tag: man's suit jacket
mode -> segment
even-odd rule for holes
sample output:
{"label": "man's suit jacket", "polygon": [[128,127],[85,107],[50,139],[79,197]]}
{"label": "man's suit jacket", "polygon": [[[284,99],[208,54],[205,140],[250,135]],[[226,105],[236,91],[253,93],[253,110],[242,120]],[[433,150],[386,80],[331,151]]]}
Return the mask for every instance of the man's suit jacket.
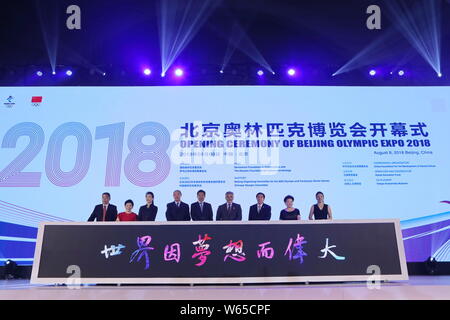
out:
{"label": "man's suit jacket", "polygon": [[[89,221],[103,221],[103,204],[102,204],[95,206],[95,207],[88,220]],[[105,219],[105,221],[116,221],[118,212],[116,206],[111,204],[109,204],[107,208]]]}
{"label": "man's suit jacket", "polygon": [[224,220],[242,220],[242,210],[240,205],[232,202],[232,206],[230,211],[227,210],[227,203],[224,204],[218,207],[217,211],[216,218],[217,221]]}
{"label": "man's suit jacket", "polygon": [[264,203],[263,204],[258,214],[257,208],[257,204],[250,206],[249,213],[249,220],[270,220],[271,218],[271,206],[268,205]]}
{"label": "man's suit jacket", "polygon": [[193,221],[203,221],[207,220],[208,221],[212,221],[213,219],[213,213],[211,204],[206,202],[203,202],[203,210],[201,210],[199,202],[198,201],[191,204],[191,217]]}
{"label": "man's suit jacket", "polygon": [[180,202],[180,206],[178,207],[175,202],[171,202],[167,204],[166,217],[167,221],[190,221],[189,206],[189,205],[183,202]]}

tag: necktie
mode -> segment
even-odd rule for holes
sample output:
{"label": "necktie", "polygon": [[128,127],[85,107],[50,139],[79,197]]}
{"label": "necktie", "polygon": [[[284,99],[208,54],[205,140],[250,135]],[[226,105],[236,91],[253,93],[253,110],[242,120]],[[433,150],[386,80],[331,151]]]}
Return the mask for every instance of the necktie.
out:
{"label": "necktie", "polygon": [[231,204],[228,204],[228,206],[227,211],[230,212],[231,210]]}
{"label": "necktie", "polygon": [[180,203],[178,202],[176,203],[178,208],[180,207]]}
{"label": "necktie", "polygon": [[203,204],[201,201],[200,206],[201,212],[203,212]]}
{"label": "necktie", "polygon": [[106,221],[106,213],[107,209],[105,208],[107,208],[104,204],[103,209],[103,220],[101,221]]}
{"label": "necktie", "polygon": [[259,204],[257,207],[257,212],[260,213],[261,207]]}

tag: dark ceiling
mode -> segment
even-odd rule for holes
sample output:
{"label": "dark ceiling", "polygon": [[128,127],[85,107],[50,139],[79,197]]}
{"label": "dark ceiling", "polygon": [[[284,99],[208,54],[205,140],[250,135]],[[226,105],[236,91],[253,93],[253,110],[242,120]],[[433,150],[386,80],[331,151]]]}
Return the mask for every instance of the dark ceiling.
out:
{"label": "dark ceiling", "polygon": [[[222,0],[175,62],[193,70],[208,68],[220,68],[229,42],[233,24],[237,23],[243,30],[269,64],[277,71],[290,65],[299,65],[305,68],[326,70],[332,73],[373,42],[378,41],[383,54],[368,56],[368,64],[413,66],[417,70],[432,70],[427,63],[393,25],[393,18],[388,13],[384,1],[370,0]],[[112,72],[137,69],[143,63],[159,71],[161,66],[157,17],[157,1],[147,0],[17,0],[0,2],[1,40],[0,60],[3,72],[13,69],[26,70],[32,66],[50,68],[45,35],[54,42],[57,38],[57,64],[85,70],[95,67]],[[437,1],[442,11],[442,57],[449,56],[449,25],[446,19],[450,12],[450,3],[439,0],[425,0]],[[71,3],[80,6],[82,11],[82,30],[69,30],[65,27],[66,9]],[[382,9],[382,30],[368,30],[366,26],[366,7],[377,3]],[[237,49],[230,61],[230,66],[244,66],[257,68],[258,64]],[[412,7],[421,0],[399,0]],[[448,68],[447,59],[442,58],[442,69]],[[165,0],[180,5],[181,0]]]}

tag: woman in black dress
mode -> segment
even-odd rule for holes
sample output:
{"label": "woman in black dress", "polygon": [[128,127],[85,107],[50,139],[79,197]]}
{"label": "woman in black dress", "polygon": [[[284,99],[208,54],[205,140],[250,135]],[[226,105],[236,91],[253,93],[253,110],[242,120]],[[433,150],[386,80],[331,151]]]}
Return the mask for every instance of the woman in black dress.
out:
{"label": "woman in black dress", "polygon": [[141,206],[139,210],[138,217],[138,221],[155,221],[158,210],[158,207],[154,205],[154,194],[151,192],[147,192],[146,195],[146,205]]}
{"label": "woman in black dress", "polygon": [[324,204],[324,194],[320,191],[315,194],[317,195],[316,196],[317,204],[313,205],[310,210],[309,216],[309,220],[332,220],[332,211],[330,206],[326,204]]}
{"label": "woman in black dress", "polygon": [[287,195],[284,199],[284,200],[286,207],[285,209],[281,210],[280,215],[280,220],[300,220],[301,218],[300,211],[297,209],[293,207],[294,200],[293,196]]}

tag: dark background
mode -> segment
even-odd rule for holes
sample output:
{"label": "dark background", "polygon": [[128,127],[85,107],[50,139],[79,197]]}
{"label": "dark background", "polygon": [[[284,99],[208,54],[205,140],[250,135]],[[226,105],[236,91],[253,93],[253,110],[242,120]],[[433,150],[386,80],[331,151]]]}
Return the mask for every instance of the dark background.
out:
{"label": "dark background", "polygon": [[[398,1],[412,8],[422,1],[437,1],[442,9],[442,68],[445,79],[436,79],[436,74],[428,64],[393,25],[384,0],[222,0],[203,26],[175,63],[184,67],[187,74],[182,84],[205,85],[240,84],[387,85],[449,85],[445,75],[449,67],[447,56],[449,52],[449,27],[450,4],[445,0],[387,0]],[[169,85],[173,83],[160,78],[160,56],[157,19],[157,0],[17,0],[1,2],[0,7],[0,63],[0,85]],[[277,74],[261,80],[254,73],[261,67],[237,49],[224,75],[219,73],[234,22],[239,24]],[[58,35],[57,64],[60,70],[69,67],[75,72],[71,79],[57,80],[45,76],[37,82],[32,76],[37,69],[49,72],[49,60],[43,34]],[[386,42],[381,41],[380,49],[383,53],[370,57],[369,65],[338,77],[330,77],[333,73],[363,49],[378,39],[386,37],[386,33],[393,33]],[[374,79],[367,76],[370,64],[387,68],[401,66],[415,75],[399,79],[388,75]],[[65,26],[67,6],[72,4],[80,5],[82,14],[82,30],[69,31]],[[367,7],[374,3],[382,8],[382,30],[370,30],[366,29]],[[285,70],[290,66],[301,68],[303,76],[294,82],[285,76]],[[144,64],[148,65],[155,71],[151,79],[143,79],[140,67]],[[106,77],[92,71],[97,68],[107,73]],[[167,0],[176,3],[181,1]]]}

